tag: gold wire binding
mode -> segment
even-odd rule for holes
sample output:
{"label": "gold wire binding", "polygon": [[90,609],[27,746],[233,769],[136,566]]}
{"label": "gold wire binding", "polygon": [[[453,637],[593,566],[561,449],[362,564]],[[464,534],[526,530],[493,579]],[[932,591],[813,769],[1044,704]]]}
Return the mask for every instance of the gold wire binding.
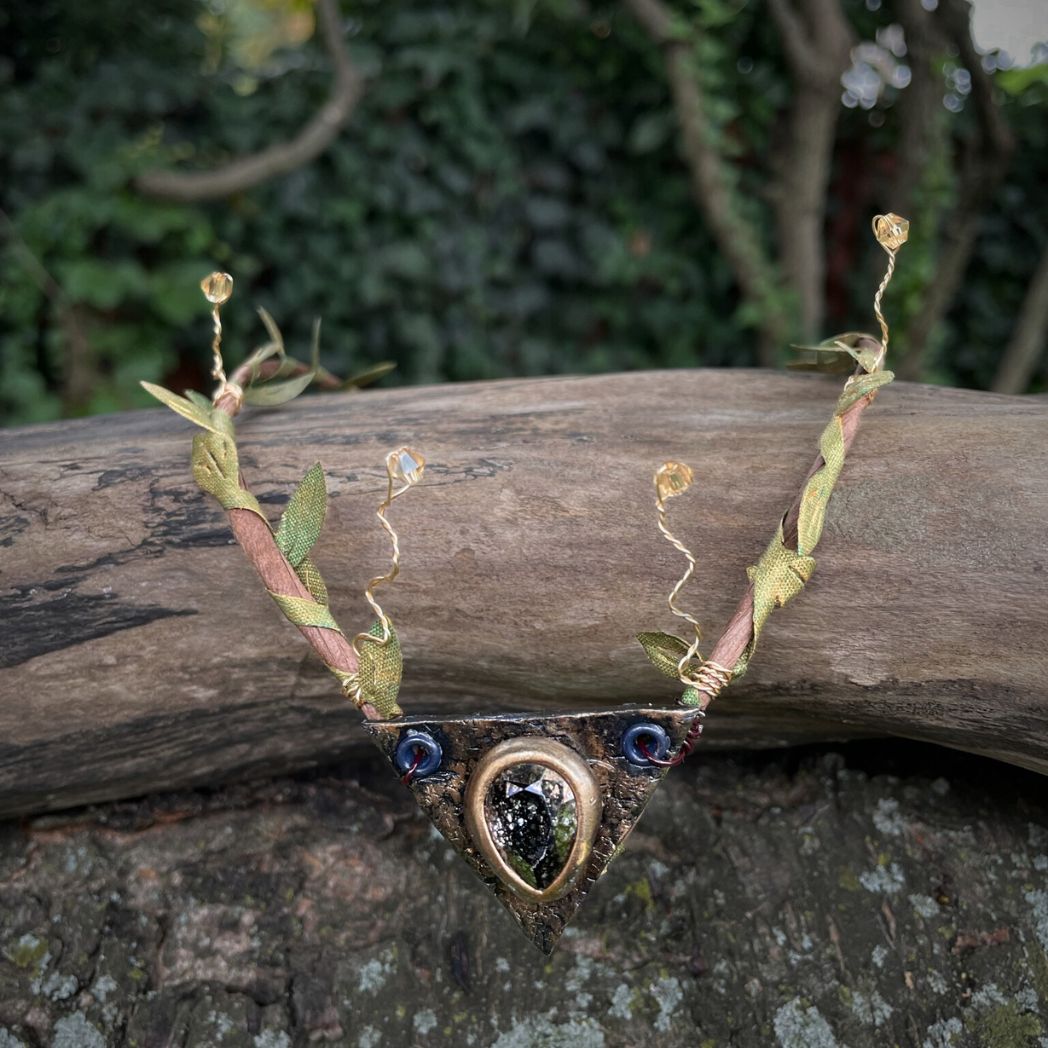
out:
{"label": "gold wire binding", "polygon": [[695,638],[679,661],[677,668],[682,683],[694,684],[684,669],[697,654],[702,634],[700,623],[692,615],[678,606],[677,599],[681,591],[693,575],[696,567],[696,559],[692,553],[668,528],[665,501],[689,488],[693,478],[692,470],[684,463],[667,462],[657,470],[655,476],[657,520],[659,530],[672,545],[685,556],[688,562],[688,567],[668,596],[668,606],[674,615],[688,622],[694,628]]}
{"label": "gold wire binding", "polygon": [[888,255],[889,259],[885,274],[875,294],[873,308],[881,329],[881,350],[875,371],[882,366],[886,356],[889,337],[889,328],[881,308],[883,296],[895,270],[897,249],[907,241],[909,224],[907,220],[892,213],[885,215],[875,215],[872,221],[872,226],[875,237]]}
{"label": "gold wire binding", "polygon": [[704,706],[716,698],[720,691],[729,684],[732,678],[732,672],[726,668],[710,660],[706,660],[702,664],[696,674],[691,678],[690,683],[698,692],[707,696],[708,700]]}
{"label": "gold wire binding", "polygon": [[[383,528],[390,537],[392,548],[391,568],[387,573],[371,579],[364,593],[365,597],[382,626],[382,637],[376,637],[366,632],[359,633],[353,638],[351,645],[356,655],[360,657],[360,643],[367,642],[383,645],[389,643],[391,626],[389,619],[375,598],[374,591],[378,586],[393,582],[400,573],[400,552],[398,535],[385,515],[393,501],[415,484],[421,476],[424,462],[420,456],[406,448],[400,448],[389,453],[386,458],[387,484],[387,494],[377,509],[376,514]],[[402,466],[405,455],[418,471],[412,473],[405,472]],[[403,485],[394,491],[395,479],[399,475],[403,480]]]}

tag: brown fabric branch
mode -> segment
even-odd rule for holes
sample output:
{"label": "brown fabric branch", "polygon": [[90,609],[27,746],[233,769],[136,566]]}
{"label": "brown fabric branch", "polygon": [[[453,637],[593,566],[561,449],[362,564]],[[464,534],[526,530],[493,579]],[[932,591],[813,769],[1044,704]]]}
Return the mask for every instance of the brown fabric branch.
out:
{"label": "brown fabric branch", "polygon": [[[227,512],[234,536],[270,593],[312,601],[312,596],[278,547],[271,529],[259,515],[249,510],[233,508]],[[296,626],[324,664],[341,673],[352,674],[357,671],[357,658],[350,641],[342,634],[334,630],[310,626]],[[215,403],[215,408],[234,418],[242,406],[242,399],[235,389],[249,382],[251,372],[242,364],[232,375],[230,381],[234,388],[227,388]],[[377,710],[368,703],[359,707],[366,719],[381,719]],[[248,488],[241,477],[241,487]]]}
{"label": "brown fabric branch", "polygon": [[226,197],[306,165],[326,150],[350,117],[362,93],[363,79],[352,63],[345,48],[336,0],[316,0],[318,24],[334,69],[334,79],[332,91],[326,103],[294,138],[251,155],[240,157],[217,169],[189,172],[161,169],[145,172],[135,182],[136,189],[147,195],[186,202],[200,201]]}
{"label": "brown fabric branch", "polygon": [[739,214],[734,199],[727,162],[714,145],[711,125],[706,113],[703,89],[695,69],[694,49],[691,41],[676,29],[672,13],[661,0],[626,0],[626,5],[643,28],[664,53],[670,89],[680,130],[681,148],[690,173],[694,198],[745,297],[758,306],[762,339],[761,357],[764,364],[772,364],[778,348],[790,338],[790,320],[776,300],[777,278],[774,266],[766,254],[758,231]]}
{"label": "brown fabric branch", "polygon": [[[708,660],[724,667],[734,667],[753,638],[753,621],[754,599],[753,586],[751,582],[739,603],[731,619],[710,653]],[[818,453],[800,488],[799,493],[783,519],[784,544],[792,549],[796,545],[800,501],[808,481],[824,464],[823,456]],[[857,432],[862,413],[876,397],[876,391],[859,400],[844,412],[841,418],[845,451],[849,450]],[[876,350],[879,344],[874,339],[864,338],[856,348]],[[703,695],[701,708],[706,709],[712,700]]]}

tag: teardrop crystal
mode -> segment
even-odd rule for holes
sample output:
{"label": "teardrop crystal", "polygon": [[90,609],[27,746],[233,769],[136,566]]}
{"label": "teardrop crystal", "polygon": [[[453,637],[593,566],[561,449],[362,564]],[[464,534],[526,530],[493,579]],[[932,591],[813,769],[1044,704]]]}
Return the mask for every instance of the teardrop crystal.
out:
{"label": "teardrop crystal", "polygon": [[485,816],[491,836],[503,860],[530,887],[541,891],[549,887],[563,870],[571,854],[578,830],[577,801],[569,783],[553,769],[537,764],[525,763],[512,766],[498,775],[490,787],[485,803]]}

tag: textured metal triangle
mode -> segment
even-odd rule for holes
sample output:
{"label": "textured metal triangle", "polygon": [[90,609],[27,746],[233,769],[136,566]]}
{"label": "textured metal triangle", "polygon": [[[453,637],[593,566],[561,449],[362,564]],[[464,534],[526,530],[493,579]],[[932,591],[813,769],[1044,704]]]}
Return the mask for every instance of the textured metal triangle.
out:
{"label": "textured metal triangle", "polygon": [[[632,726],[642,722],[663,728],[669,738],[671,755],[677,752],[696,716],[696,711],[626,707],[611,710],[544,714],[509,714],[484,718],[416,719],[365,722],[365,727],[399,776],[395,760],[396,746],[412,732],[423,732],[440,742],[441,766],[431,774],[413,780],[409,786],[419,805],[437,828],[514,917],[525,934],[545,954],[551,954],[560,935],[596,880],[601,876],[635,824],[668,769],[650,764],[639,765],[628,760],[623,751],[623,734]],[[582,758],[600,789],[601,815],[587,862],[569,891],[552,901],[538,902],[525,899],[509,888],[491,866],[470,831],[464,807],[469,783],[479,763],[496,747],[513,739],[547,740],[566,746]]]}

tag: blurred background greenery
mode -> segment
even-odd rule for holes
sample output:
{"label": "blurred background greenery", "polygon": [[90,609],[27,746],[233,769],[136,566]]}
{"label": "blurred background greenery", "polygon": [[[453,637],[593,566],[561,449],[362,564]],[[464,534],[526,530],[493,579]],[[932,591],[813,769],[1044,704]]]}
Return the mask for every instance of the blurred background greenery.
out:
{"label": "blurred background greenery", "polygon": [[[36,0],[0,10],[0,415],[8,425],[145,405],[139,378],[178,388],[208,388],[209,322],[197,281],[216,266],[235,274],[237,290],[225,314],[231,364],[265,337],[252,308],[267,307],[284,329],[289,350],[304,356],[312,316],[323,316],[322,361],[344,375],[388,359],[399,365],[387,382],[417,383],[567,372],[781,362],[787,343],[874,325],[869,302],[886,260],[868,232],[871,214],[894,209],[914,222],[888,302],[896,370],[905,377],[1016,393],[1046,389],[1045,328],[1048,323],[1048,48],[1017,56],[974,48],[966,0],[442,0],[161,0],[148,4]],[[225,165],[264,150],[259,173]]]}

